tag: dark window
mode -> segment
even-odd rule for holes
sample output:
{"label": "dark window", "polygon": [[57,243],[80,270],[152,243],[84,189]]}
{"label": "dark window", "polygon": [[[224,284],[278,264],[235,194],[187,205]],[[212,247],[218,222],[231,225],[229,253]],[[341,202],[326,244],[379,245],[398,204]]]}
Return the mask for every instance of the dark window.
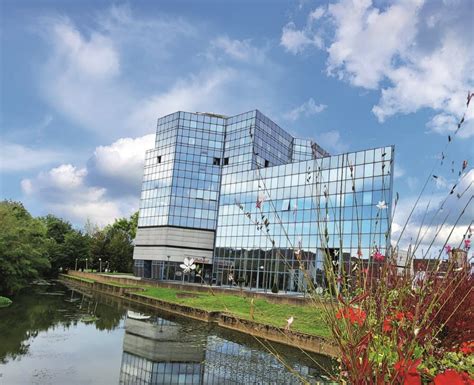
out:
{"label": "dark window", "polygon": [[213,158],[213,165],[220,165],[220,158]]}
{"label": "dark window", "polygon": [[162,156],[157,156],[157,163],[161,163],[162,160]]}
{"label": "dark window", "polygon": [[225,159],[224,157],[223,164],[224,165],[228,165],[229,163],[229,159],[227,156]]}
{"label": "dark window", "polygon": [[270,162],[267,160],[265,160],[264,165],[264,167],[269,167],[270,166]]}

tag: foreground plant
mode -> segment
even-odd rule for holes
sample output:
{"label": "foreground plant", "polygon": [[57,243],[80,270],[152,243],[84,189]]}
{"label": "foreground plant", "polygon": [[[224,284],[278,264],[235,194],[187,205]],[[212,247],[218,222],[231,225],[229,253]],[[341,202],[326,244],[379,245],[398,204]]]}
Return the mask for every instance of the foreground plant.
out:
{"label": "foreground plant", "polygon": [[[325,317],[341,353],[339,381],[355,385],[374,384],[392,384],[413,385],[430,384],[441,385],[474,384],[474,296],[470,254],[472,231],[470,225],[456,248],[448,244],[458,221],[472,202],[474,198],[471,194],[452,227],[442,249],[437,258],[427,258],[427,253],[421,252],[422,258],[415,259],[415,254],[427,233],[422,231],[423,222],[418,230],[418,236],[401,267],[397,247],[400,239],[394,244],[390,242],[390,231],[385,236],[386,245],[374,244],[372,253],[365,258],[360,251],[346,263],[339,262],[336,267],[327,247],[325,268],[330,294],[337,299],[335,305],[325,306]],[[466,175],[467,161],[463,161],[459,179],[448,194],[459,199],[471,191],[472,182],[462,191],[456,191],[459,182]],[[443,227],[443,221],[432,240],[428,242],[428,250],[432,247]],[[387,208],[385,202],[379,202],[376,206],[379,212]],[[328,244],[327,231],[323,231],[322,241]],[[409,224],[412,211],[399,237]],[[429,175],[428,181],[439,176]],[[326,214],[330,207],[326,202]],[[442,211],[445,200],[438,211]],[[458,125],[459,131],[464,119]],[[340,251],[344,247],[341,240]]]}

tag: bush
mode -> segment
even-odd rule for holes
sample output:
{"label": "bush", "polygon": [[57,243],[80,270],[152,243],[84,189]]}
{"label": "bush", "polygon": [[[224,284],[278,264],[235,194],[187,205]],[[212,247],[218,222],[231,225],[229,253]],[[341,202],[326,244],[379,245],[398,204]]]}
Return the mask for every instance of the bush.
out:
{"label": "bush", "polygon": [[5,307],[11,306],[12,302],[9,298],[0,296],[0,308]]}
{"label": "bush", "polygon": [[276,293],[275,294],[279,292],[278,286],[276,282],[275,281],[271,289],[272,293]]}

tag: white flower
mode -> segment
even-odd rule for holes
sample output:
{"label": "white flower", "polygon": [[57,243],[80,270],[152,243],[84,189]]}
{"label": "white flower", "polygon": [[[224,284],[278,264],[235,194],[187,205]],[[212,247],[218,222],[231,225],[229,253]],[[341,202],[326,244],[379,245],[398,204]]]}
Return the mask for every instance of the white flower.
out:
{"label": "white flower", "polygon": [[386,202],[384,201],[379,201],[377,205],[375,206],[379,209],[382,210],[387,208]]}
{"label": "white flower", "polygon": [[188,273],[192,270],[196,269],[196,265],[194,264],[194,260],[193,258],[189,259],[186,257],[183,262],[183,264],[180,264],[180,266],[183,270],[184,273]]}

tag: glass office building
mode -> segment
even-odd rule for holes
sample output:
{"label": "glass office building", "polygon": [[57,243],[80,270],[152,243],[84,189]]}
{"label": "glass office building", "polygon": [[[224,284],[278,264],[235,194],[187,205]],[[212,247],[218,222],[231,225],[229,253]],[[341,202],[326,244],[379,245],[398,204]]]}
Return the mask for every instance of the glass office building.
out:
{"label": "glass office building", "polygon": [[[367,258],[375,247],[385,248],[391,209],[394,148],[390,146],[331,156],[314,141],[295,138],[257,110],[231,117],[209,114],[178,112],[159,119],[155,147],[147,152],[134,257],[136,274],[145,278],[212,282],[222,285],[231,285],[237,282],[252,288],[269,289],[276,284],[280,290],[301,291],[306,288],[305,271],[317,286],[324,283],[323,249],[340,262],[358,254]],[[194,259],[202,270],[200,275],[183,275],[179,266],[186,257]],[[387,202],[387,207],[381,209],[376,206],[381,201]]]}

